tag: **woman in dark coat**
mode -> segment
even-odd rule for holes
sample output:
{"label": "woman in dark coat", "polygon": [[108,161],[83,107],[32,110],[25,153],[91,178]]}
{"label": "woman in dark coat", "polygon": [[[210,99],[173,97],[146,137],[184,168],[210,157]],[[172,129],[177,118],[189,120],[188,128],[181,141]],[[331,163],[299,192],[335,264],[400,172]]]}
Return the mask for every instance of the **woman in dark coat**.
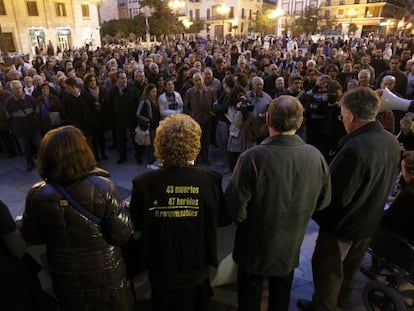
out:
{"label": "woman in dark coat", "polygon": [[194,167],[194,162],[200,150],[201,129],[197,122],[187,115],[176,114],[161,121],[157,130],[154,144],[156,157],[162,162],[162,167],[158,170],[146,172],[134,179],[130,207],[133,218],[136,222],[134,228],[142,233],[142,255],[148,272],[152,290],[152,311],[167,311],[171,310],[190,311],[209,311],[209,299],[212,295],[209,279],[209,266],[217,266],[216,229],[218,212],[223,201],[223,194],[221,186],[221,175]]}
{"label": "woman in dark coat", "polygon": [[[38,173],[44,180],[32,186],[27,196],[22,231],[25,239],[35,244],[45,244],[47,248],[46,252],[54,289],[61,311],[71,310],[128,311],[133,309],[133,298],[130,284],[126,278],[124,264],[119,246],[126,242],[131,235],[132,227],[128,211],[121,202],[119,195],[107,172],[96,167],[96,162],[85,137],[80,130],[72,126],[66,126],[49,131],[44,137],[40,148],[38,160]],[[65,188],[83,208],[103,220],[103,225],[97,225],[74,208],[63,195],[58,192],[52,184],[58,184]]]}
{"label": "woman in dark coat", "polygon": [[15,223],[6,205],[1,200],[0,203],[0,283],[1,293],[0,306],[0,310],[32,311],[39,310],[34,304],[34,300],[31,294],[30,285],[30,277],[23,263],[22,258],[26,249],[26,245],[18,231]]}
{"label": "woman in dark coat", "polygon": [[106,88],[99,86],[98,81],[98,77],[94,74],[87,74],[84,78],[84,91],[89,94],[94,98],[95,102],[96,113],[95,115],[96,119],[96,123],[95,132],[93,136],[92,141],[94,152],[98,161],[103,160],[107,160],[105,141],[105,131],[108,127],[108,123],[109,118],[108,113],[108,102],[107,98],[108,94]]}
{"label": "woman in dark coat", "polygon": [[412,242],[414,242],[414,228],[413,224],[414,220],[414,209],[413,205],[414,199],[414,151],[406,151],[403,155],[401,166],[402,171],[401,174],[401,189],[392,203],[390,207],[386,212],[382,220],[382,225],[393,232],[407,239]]}

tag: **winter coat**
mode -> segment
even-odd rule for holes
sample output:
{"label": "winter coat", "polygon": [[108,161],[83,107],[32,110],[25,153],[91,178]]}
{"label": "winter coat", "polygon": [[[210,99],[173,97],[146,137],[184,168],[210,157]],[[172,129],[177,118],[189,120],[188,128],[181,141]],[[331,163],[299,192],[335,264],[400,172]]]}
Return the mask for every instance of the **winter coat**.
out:
{"label": "winter coat", "polygon": [[251,273],[264,276],[286,275],[299,265],[300,248],[305,234],[308,223],[313,213],[328,206],[331,197],[330,180],[328,166],[320,152],[312,146],[306,144],[296,135],[275,135],[267,138],[259,145],[249,149],[240,156],[225,194],[226,200],[226,205],[233,220],[238,223],[233,258],[239,266]]}
{"label": "winter coat", "polygon": [[71,206],[53,186],[43,181],[32,186],[27,196],[22,231],[26,239],[35,244],[45,244],[54,290],[60,306],[61,310],[131,310],[132,300],[130,285],[125,276],[125,267],[121,254],[120,245],[124,244],[131,236],[132,226],[128,211],[122,204],[114,184],[106,177],[107,173],[101,170],[95,170],[88,176],[64,187],[82,207],[104,220],[104,224],[100,226],[90,221]]}
{"label": "winter coat", "polygon": [[338,150],[330,165],[332,184],[332,201],[329,207],[315,214],[314,218],[321,228],[339,239],[351,241],[358,241],[372,236],[379,224],[383,215],[384,207],[390,189],[398,168],[400,157],[400,149],[396,137],[384,130],[379,122],[375,121],[363,126],[340,140],[338,144]]}

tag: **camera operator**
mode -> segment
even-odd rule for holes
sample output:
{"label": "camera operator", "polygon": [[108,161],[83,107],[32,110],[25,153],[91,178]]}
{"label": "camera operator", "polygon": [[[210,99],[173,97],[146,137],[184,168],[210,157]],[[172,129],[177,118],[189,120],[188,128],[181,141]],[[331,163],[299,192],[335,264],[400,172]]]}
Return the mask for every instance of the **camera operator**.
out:
{"label": "camera operator", "polygon": [[307,142],[318,148],[325,157],[326,158],[329,153],[329,149],[328,136],[326,130],[326,123],[328,119],[329,110],[329,106],[335,104],[338,99],[336,93],[328,93],[328,87],[332,80],[330,76],[326,75],[321,75],[317,80],[314,88],[307,92],[304,99],[305,115],[305,124],[307,136]]}
{"label": "camera operator", "polygon": [[233,90],[231,95],[235,99],[229,101],[228,113],[228,117],[231,122],[229,129],[228,147],[230,167],[232,172],[241,153],[255,145],[256,145],[256,138],[257,132],[255,128],[255,118],[256,114],[254,111],[254,105],[247,99],[245,91],[240,85],[236,85]]}

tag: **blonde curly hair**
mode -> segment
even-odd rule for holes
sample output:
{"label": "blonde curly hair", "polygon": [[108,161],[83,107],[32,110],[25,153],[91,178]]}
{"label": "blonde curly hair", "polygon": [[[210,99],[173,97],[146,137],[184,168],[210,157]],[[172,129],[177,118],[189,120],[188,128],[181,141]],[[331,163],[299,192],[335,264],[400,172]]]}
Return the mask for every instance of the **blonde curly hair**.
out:
{"label": "blonde curly hair", "polygon": [[160,122],[160,124],[156,130],[156,134],[154,144],[155,155],[161,162],[164,167],[183,167],[194,161],[199,153],[201,145],[200,141],[201,135],[201,129],[198,123],[188,115],[182,114],[178,114],[169,116]]}

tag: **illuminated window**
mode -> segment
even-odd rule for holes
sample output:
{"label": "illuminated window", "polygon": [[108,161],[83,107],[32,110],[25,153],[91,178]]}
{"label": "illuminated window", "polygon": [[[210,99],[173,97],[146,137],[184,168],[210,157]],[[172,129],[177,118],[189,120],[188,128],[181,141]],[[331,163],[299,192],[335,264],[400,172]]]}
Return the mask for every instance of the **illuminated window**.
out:
{"label": "illuminated window", "polygon": [[37,6],[37,2],[35,1],[28,1],[26,2],[27,6],[28,14],[30,16],[37,16],[39,15]]}
{"label": "illuminated window", "polygon": [[85,17],[90,17],[89,6],[88,4],[83,4],[81,5],[82,11],[82,16]]}
{"label": "illuminated window", "polygon": [[56,15],[58,16],[62,16],[60,17],[66,16],[66,11],[65,4],[63,3],[56,3]]}
{"label": "illuminated window", "polygon": [[3,0],[0,0],[0,15],[6,15],[6,12],[4,2]]}

